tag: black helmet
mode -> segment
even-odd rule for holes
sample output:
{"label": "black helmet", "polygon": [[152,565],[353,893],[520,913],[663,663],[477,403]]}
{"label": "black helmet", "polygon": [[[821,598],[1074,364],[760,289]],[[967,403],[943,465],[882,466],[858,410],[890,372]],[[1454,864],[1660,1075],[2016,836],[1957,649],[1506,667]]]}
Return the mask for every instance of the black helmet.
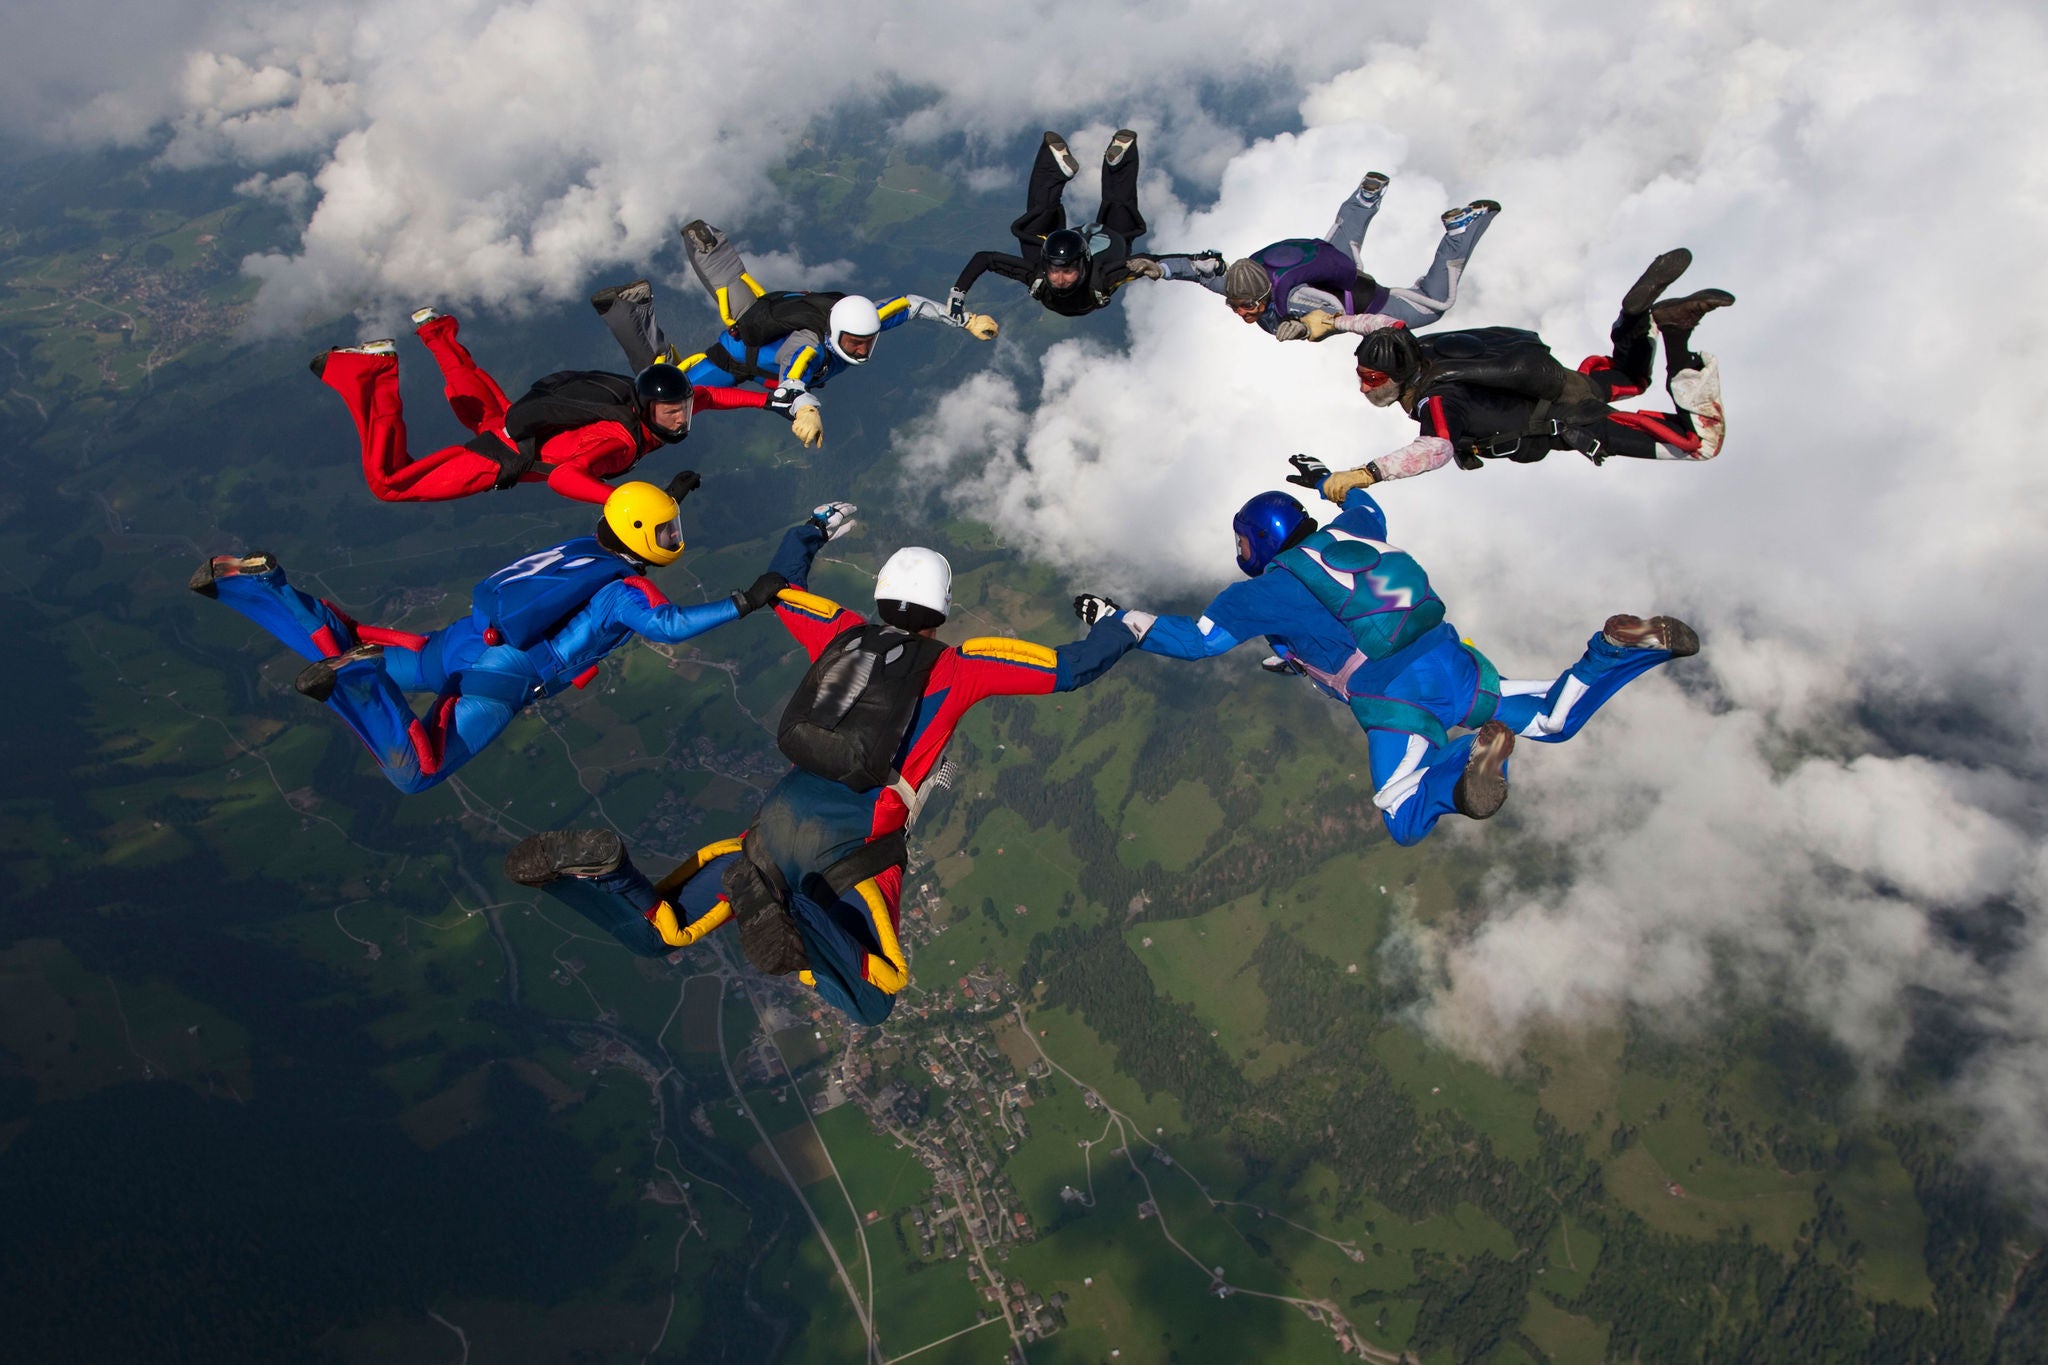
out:
{"label": "black helmet", "polygon": [[[657,362],[644,368],[635,379],[635,393],[645,413],[655,405],[669,403],[689,403],[695,389],[686,374],[677,366],[664,362]],[[682,440],[688,433],[690,420],[687,412],[679,427],[663,428],[648,420],[648,427],[665,441],[672,443]]]}
{"label": "black helmet", "polygon": [[1089,256],[1086,239],[1082,233],[1075,229],[1063,228],[1050,234],[1045,238],[1041,252],[1041,264],[1045,267],[1080,267],[1085,265]]}
{"label": "black helmet", "polygon": [[1421,355],[1418,341],[1406,327],[1387,327],[1367,334],[1354,352],[1358,365],[1387,375],[1396,382],[1404,385],[1414,379],[1421,367]]}

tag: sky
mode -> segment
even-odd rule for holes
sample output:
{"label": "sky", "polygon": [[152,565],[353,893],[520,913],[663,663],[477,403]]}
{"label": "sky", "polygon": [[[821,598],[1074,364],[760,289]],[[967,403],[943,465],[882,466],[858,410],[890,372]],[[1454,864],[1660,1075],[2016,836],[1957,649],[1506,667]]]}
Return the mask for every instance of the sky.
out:
{"label": "sky", "polygon": [[[1511,801],[1521,834],[1564,850],[1569,875],[1543,891],[1496,886],[1483,919],[1454,938],[1404,922],[1397,955],[1427,985],[1415,1022],[1468,1054],[1508,1067],[1530,1030],[1601,1026],[1629,1007],[1683,1030],[1763,1000],[1794,1010],[1857,1058],[1877,1104],[1920,1024],[1937,1012],[1981,1040],[1934,1106],[1977,1154],[2048,1210],[2048,935],[2042,934],[2048,649],[2037,623],[2048,559],[2048,413],[2040,380],[2048,230],[2048,34],[2038,5],[1984,2],[1965,21],[1926,4],[1292,4],[1284,26],[1244,5],[1033,4],[751,5],[743,30],[726,6],[563,0],[449,5],[81,1],[62,16],[20,15],[0,62],[0,130],[77,145],[161,143],[168,165],[244,168],[243,192],[290,203],[304,227],[290,251],[252,260],[260,322],[281,327],[348,311],[383,319],[419,298],[506,308],[573,298],[667,243],[680,202],[713,221],[774,222],[773,170],[818,117],[869,117],[880,99],[916,95],[894,134],[913,143],[967,134],[951,174],[1006,203],[1020,171],[995,158],[1038,127],[1064,127],[1085,155],[1122,122],[1141,132],[1152,249],[1248,249],[1321,230],[1363,171],[1393,176],[1367,245],[1373,273],[1398,284],[1428,264],[1441,208],[1484,195],[1506,206],[1475,255],[1448,325],[1536,327],[1567,364],[1601,350],[1620,293],[1655,253],[1683,243],[1696,259],[1683,285],[1735,292],[1695,341],[1721,361],[1729,428],[1721,458],[1701,466],[1580,459],[1435,473],[1384,490],[1393,540],[1422,559],[1458,626],[1513,676],[1553,675],[1610,612],[1675,612],[1699,628],[1705,650],[1635,686],[1571,744],[1519,752]],[[1124,291],[1128,342],[1062,340],[1040,355],[998,340],[984,371],[901,419],[892,438],[906,486],[1001,527],[1012,543],[1131,605],[1203,597],[1231,580],[1229,514],[1303,450],[1346,468],[1406,442],[1414,424],[1359,397],[1342,343],[1278,345],[1193,287],[1143,284]],[[765,240],[789,273],[828,278],[832,254]],[[1960,940],[1954,926],[2002,916],[2018,925],[1993,948]],[[1499,828],[1447,826],[1437,837],[1478,846]],[[1269,684],[1243,651],[1247,705]],[[66,37],[83,21],[105,37],[89,50]]]}

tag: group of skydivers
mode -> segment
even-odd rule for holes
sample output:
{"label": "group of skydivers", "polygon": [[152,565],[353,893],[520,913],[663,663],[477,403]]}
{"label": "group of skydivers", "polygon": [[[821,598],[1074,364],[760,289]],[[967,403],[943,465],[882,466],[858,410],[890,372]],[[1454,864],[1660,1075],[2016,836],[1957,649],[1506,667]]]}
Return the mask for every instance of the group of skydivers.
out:
{"label": "group of skydivers", "polygon": [[[330,349],[311,365],[356,418],[366,481],[380,500],[441,501],[533,481],[604,509],[594,532],[521,558],[476,585],[470,614],[426,635],[365,624],[290,585],[272,554],[212,557],[189,586],[242,612],[308,661],[295,686],[343,717],[401,792],[423,791],[454,773],[534,701],[590,682],[603,658],[635,637],[676,644],[768,606],[814,662],[781,716],[777,744],[792,762],[743,835],[707,845],[656,883],[609,829],[552,830],[525,839],[505,860],[513,880],[546,890],[645,956],[667,955],[731,920],[754,967],[799,978],[857,1022],[880,1023],[910,974],[898,933],[906,838],[958,722],[985,697],[1072,691],[1100,677],[1129,650],[1202,660],[1264,635],[1268,672],[1300,674],[1350,708],[1367,737],[1375,803],[1395,840],[1413,845],[1449,813],[1484,820],[1505,802],[1507,761],[1518,739],[1560,743],[1630,679],[1699,647],[1694,630],[1671,616],[1612,615],[1569,668],[1549,679],[1509,680],[1453,627],[1419,563],[1391,544],[1369,486],[1455,463],[1530,462],[1567,447],[1593,458],[1712,459],[1724,434],[1716,364],[1689,346],[1694,326],[1733,295],[1713,289],[1662,299],[1691,260],[1684,248],[1660,255],[1624,296],[1608,353],[1566,368],[1535,333],[1503,327],[1417,335],[1451,307],[1467,259],[1501,207],[1485,199],[1443,213],[1444,235],[1429,269],[1409,287],[1386,287],[1363,269],[1362,244],[1389,177],[1367,174],[1322,237],[1278,241],[1230,263],[1217,251],[1141,256],[1136,133],[1121,129],[1105,149],[1096,219],[1071,228],[1061,197],[1079,165],[1061,136],[1045,133],[1013,231],[1020,251],[974,255],[947,300],[762,289],[724,233],[697,219],[680,230],[694,270],[716,304],[724,330],[688,356],[663,335],[646,280],[602,290],[591,300],[638,373],[556,372],[513,402],[459,342],[457,319],[427,307],[412,316],[471,441],[417,457],[408,450],[392,340]],[[852,504],[828,502],[786,533],[768,569],[747,587],[704,605],[672,605],[646,575],[681,555],[680,503],[701,481],[686,469],[666,483],[609,483],[656,449],[685,439],[696,411],[765,407],[809,447],[823,441],[818,389],[871,357],[880,333],[918,317],[994,338],[995,320],[966,310],[966,294],[987,271],[1018,281],[1047,310],[1074,317],[1105,307],[1134,279],[1193,281],[1221,294],[1233,312],[1283,341],[1356,334],[1358,387],[1375,406],[1401,403],[1422,428],[1414,442],[1349,471],[1297,454],[1288,480],[1340,507],[1326,527],[1285,491],[1254,496],[1232,521],[1242,582],[1221,592],[1198,619],[1135,611],[1093,592],[1073,600],[1087,635],[1055,649],[1000,636],[945,646],[934,637],[950,611],[951,566],[932,548],[899,548],[877,574],[875,620],[807,591],[814,556],[855,524]],[[1615,410],[1650,385],[1660,332],[1674,412]]]}

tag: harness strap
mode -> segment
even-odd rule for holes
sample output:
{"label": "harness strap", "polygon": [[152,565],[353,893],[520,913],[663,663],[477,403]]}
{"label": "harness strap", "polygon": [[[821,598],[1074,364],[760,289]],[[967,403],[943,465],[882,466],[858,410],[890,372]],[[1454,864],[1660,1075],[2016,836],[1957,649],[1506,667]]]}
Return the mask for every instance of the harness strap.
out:
{"label": "harness strap", "polygon": [[493,485],[494,490],[502,491],[515,485],[539,463],[538,440],[529,438],[514,445],[498,432],[481,432],[464,444],[466,448],[499,465],[499,475]]}

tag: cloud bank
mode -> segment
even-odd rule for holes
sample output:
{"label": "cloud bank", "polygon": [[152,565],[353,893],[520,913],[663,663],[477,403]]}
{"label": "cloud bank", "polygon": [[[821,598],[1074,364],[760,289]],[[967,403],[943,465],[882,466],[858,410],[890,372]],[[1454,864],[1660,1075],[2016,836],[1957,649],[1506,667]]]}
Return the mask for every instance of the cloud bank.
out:
{"label": "cloud bank", "polygon": [[[1569,883],[1535,894],[1503,886],[1477,929],[1449,939],[1409,927],[1435,982],[1422,1022],[1471,1054],[1502,1060],[1532,1028],[1602,1021],[1631,1005],[1672,1020],[1766,999],[1805,1013],[1882,1079],[1908,1047],[1915,999],[1938,997],[1984,1040],[1950,1090],[1981,1150],[2048,1199],[2048,942],[2042,933],[2048,654],[2032,608],[2048,568],[2048,405],[2041,382],[2048,177],[2035,144],[2048,119],[2048,38],[2036,7],[1987,3],[1962,19],[1910,4],[1475,6],[1396,12],[1308,2],[1274,23],[1236,6],[1194,3],[1167,21],[1136,5],[753,7],[744,26],[710,4],[572,3],[161,5],[129,24],[130,6],[99,0],[107,40],[89,62],[32,19],[0,61],[0,119],[9,130],[89,141],[165,138],[168,163],[244,166],[248,187],[305,214],[295,248],[252,263],[272,322],[349,307],[389,313],[424,298],[507,307],[567,297],[664,243],[680,210],[731,221],[775,211],[769,172],[818,117],[853,117],[908,89],[924,101],[897,132],[1011,140],[1019,128],[1130,121],[1144,134],[1152,246],[1244,249],[1319,230],[1365,169],[1395,176],[1369,243],[1376,274],[1399,283],[1428,263],[1441,207],[1488,195],[1507,207],[1476,255],[1450,324],[1535,326],[1567,361],[1600,350],[1620,292],[1654,253],[1683,242],[1696,252],[1688,286],[1725,285],[1741,299],[1698,337],[1722,358],[1731,431],[1723,457],[1703,468],[1580,460],[1437,473],[1385,491],[1394,538],[1424,559],[1460,626],[1514,673],[1553,672],[1609,611],[1675,611],[1701,627],[1706,653],[1636,687],[1579,740],[1519,757],[1511,808],[1524,836],[1571,849]],[[1035,553],[1125,598],[1213,592],[1229,574],[1228,514],[1302,449],[1346,467],[1407,441],[1413,426],[1357,397],[1342,344],[1278,346],[1187,285],[1126,290],[1127,345],[1068,339],[1035,356],[999,342],[993,364],[898,429],[904,467]],[[1989,906],[2017,924],[1993,946],[1955,930]],[[1252,108],[1298,131],[1253,139],[1232,118]],[[961,167],[970,187],[1009,195],[1011,171]]]}

